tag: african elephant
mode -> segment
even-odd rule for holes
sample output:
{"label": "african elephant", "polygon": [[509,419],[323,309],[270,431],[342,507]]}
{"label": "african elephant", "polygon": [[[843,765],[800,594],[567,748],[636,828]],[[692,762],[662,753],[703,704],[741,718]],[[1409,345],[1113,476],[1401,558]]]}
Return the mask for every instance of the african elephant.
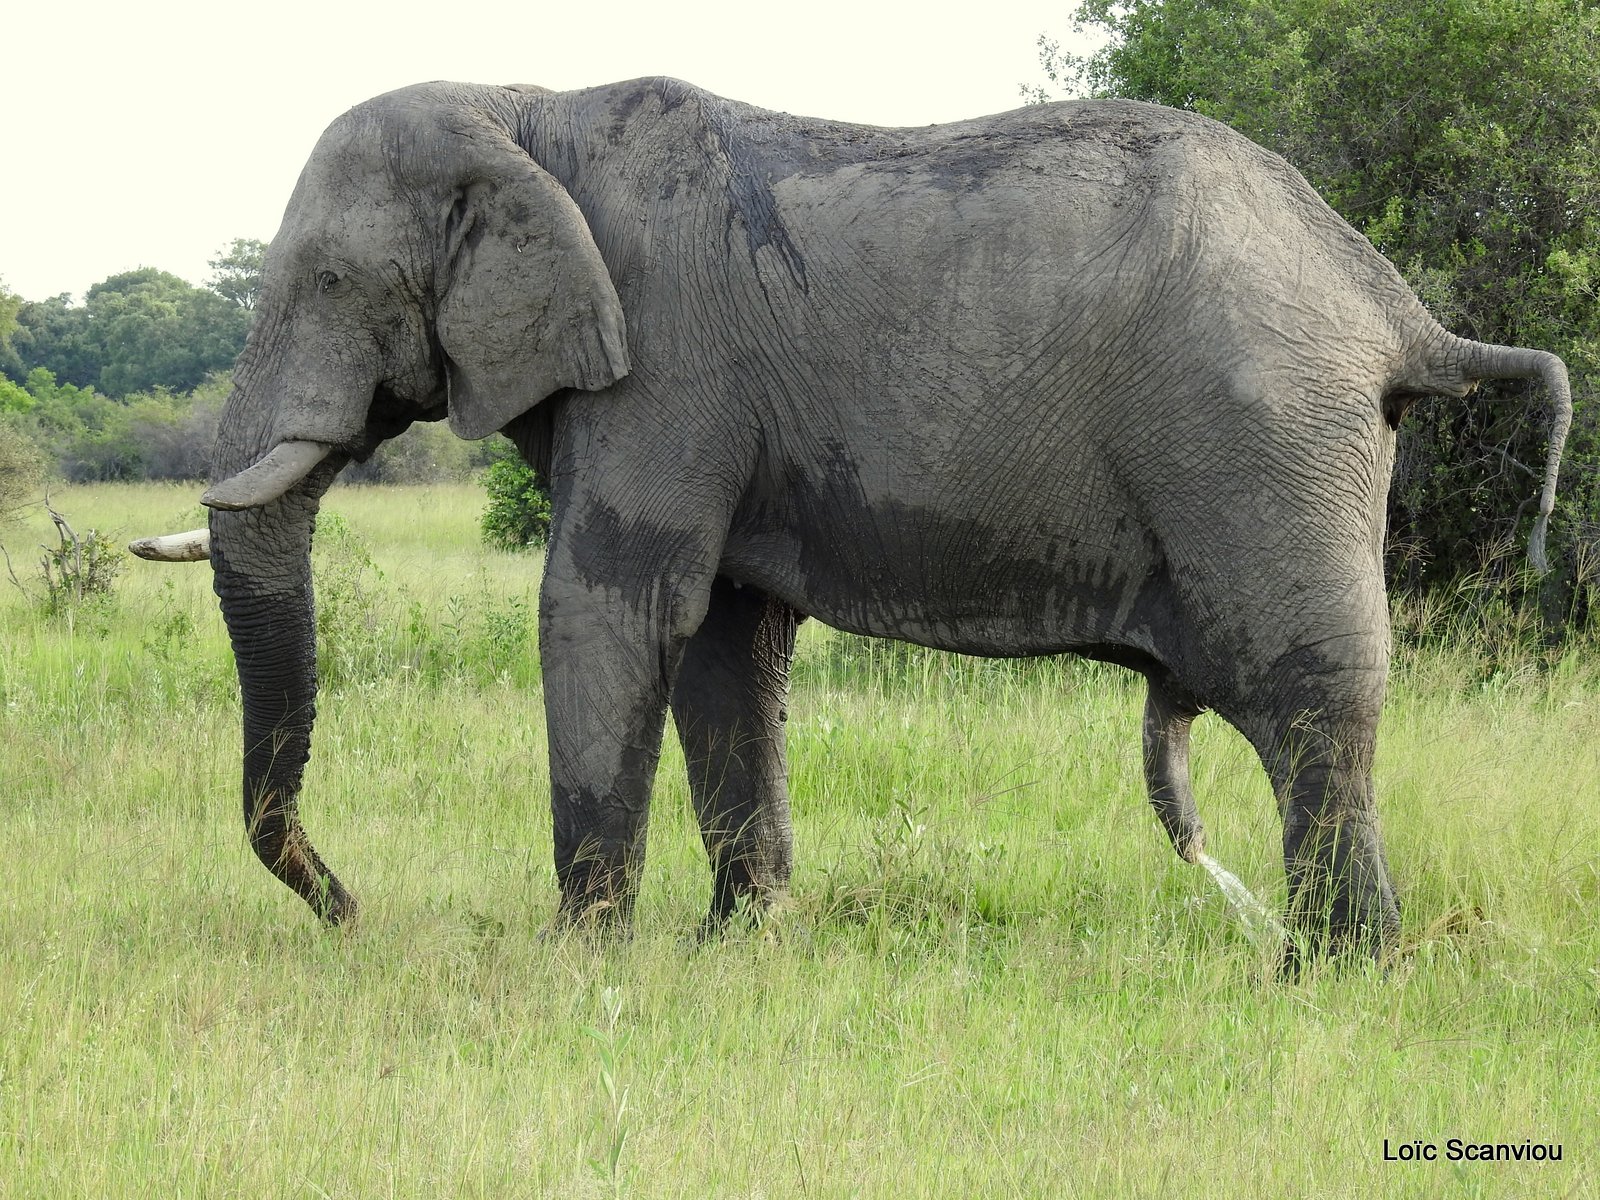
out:
{"label": "african elephant", "polygon": [[1215,709],[1255,746],[1281,801],[1291,927],[1315,948],[1382,947],[1399,922],[1377,830],[1370,773],[1390,651],[1381,548],[1396,425],[1419,393],[1465,396],[1481,378],[1542,379],[1556,413],[1531,553],[1539,563],[1571,401],[1563,365],[1551,353],[1466,342],[1434,322],[1395,270],[1282,160],[1204,117],[1131,102],[1062,102],[935,128],[882,129],[766,112],[665,78],[573,91],[431,83],[361,103],[332,124],[312,152],[266,260],[262,296],[216,444],[209,553],[244,695],[244,814],[259,858],[330,923],[351,917],[356,903],[314,850],[296,815],[317,690],[309,549],[318,502],[340,468],[418,420],[446,420],[463,439],[503,431],[549,482],[556,514],[543,577],[540,622],[560,913],[627,920],[645,853],[646,817],[667,709],[673,712],[714,877],[710,921],[784,888],[792,867],[784,740],[787,677],[798,619],[975,655],[1078,653],[1130,667],[1149,680],[1143,742],[1150,799],[1180,855],[1197,858],[1203,837],[1186,770],[1190,721]]}

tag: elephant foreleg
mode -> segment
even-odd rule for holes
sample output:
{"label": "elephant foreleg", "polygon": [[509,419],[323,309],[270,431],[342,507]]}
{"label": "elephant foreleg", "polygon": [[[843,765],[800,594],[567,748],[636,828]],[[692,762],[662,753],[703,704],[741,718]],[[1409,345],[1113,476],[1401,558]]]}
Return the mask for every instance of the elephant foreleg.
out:
{"label": "elephant foreleg", "polygon": [[1143,724],[1144,767],[1150,802],[1178,854],[1187,862],[1197,862],[1203,849],[1204,832],[1190,784],[1189,753],[1191,724],[1203,708],[1152,674],[1148,679],[1148,691]]}
{"label": "elephant foreleg", "polygon": [[560,913],[563,919],[625,925],[630,919],[645,856],[648,811],[670,691],[683,647],[700,616],[692,599],[659,578],[624,587],[583,580],[559,545],[552,546],[542,591],[540,635],[550,759],[555,866],[561,894]]}
{"label": "elephant foreleg", "polygon": [[787,887],[792,864],[792,835],[787,788],[784,729],[787,688],[797,622],[794,611],[754,587],[738,587],[720,577],[714,582],[706,618],[685,649],[670,703],[685,755],[692,797],[714,876],[707,928],[726,922],[741,900],[760,907]]}

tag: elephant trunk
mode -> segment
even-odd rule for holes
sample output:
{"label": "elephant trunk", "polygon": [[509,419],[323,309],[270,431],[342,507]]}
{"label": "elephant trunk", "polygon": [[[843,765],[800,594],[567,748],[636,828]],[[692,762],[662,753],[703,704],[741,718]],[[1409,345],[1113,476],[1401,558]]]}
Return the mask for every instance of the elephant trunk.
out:
{"label": "elephant trunk", "polygon": [[304,899],[328,923],[338,923],[355,915],[356,902],[319,857],[299,821],[297,805],[314,722],[317,687],[315,614],[310,566],[311,534],[320,499],[338,466],[327,462],[297,490],[259,509],[212,512],[210,524],[214,584],[233,647],[241,691],[244,730],[243,809],[251,847],[272,873]]}

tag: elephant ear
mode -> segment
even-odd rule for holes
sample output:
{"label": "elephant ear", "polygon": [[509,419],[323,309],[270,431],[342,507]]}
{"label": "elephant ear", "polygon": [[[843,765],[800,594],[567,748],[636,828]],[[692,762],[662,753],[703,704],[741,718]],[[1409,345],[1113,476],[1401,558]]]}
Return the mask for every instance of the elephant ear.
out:
{"label": "elephant ear", "polygon": [[467,167],[444,221],[442,287],[437,314],[437,336],[448,361],[448,420],[454,433],[471,441],[487,436],[553,393],[568,388],[599,391],[629,372],[625,325],[620,301],[584,218],[564,188],[507,138]]}

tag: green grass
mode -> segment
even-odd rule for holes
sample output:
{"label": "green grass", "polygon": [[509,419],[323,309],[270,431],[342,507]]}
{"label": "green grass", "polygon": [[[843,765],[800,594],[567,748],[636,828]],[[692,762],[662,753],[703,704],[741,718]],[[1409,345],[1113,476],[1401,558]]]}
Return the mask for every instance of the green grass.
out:
{"label": "green grass", "polygon": [[[803,628],[789,724],[797,849],[793,899],[769,926],[702,946],[692,937],[710,888],[675,744],[664,752],[636,936],[618,944],[538,936],[555,908],[539,674],[529,631],[539,563],[478,548],[479,493],[469,487],[335,492],[319,570],[338,616],[304,807],[313,837],[365,904],[359,927],[330,934],[249,855],[238,810],[238,706],[206,569],[129,564],[110,605],[48,623],[6,583],[0,604],[0,808],[9,845],[0,890],[0,1197],[763,1196],[1585,1196],[1600,1191],[1600,663],[1576,653],[1550,671],[1489,666],[1463,649],[1398,661],[1376,771],[1390,859],[1405,905],[1405,952],[1390,971],[1328,971],[1280,985],[1202,873],[1175,858],[1140,795],[1137,682],[1117,670],[1077,662],[985,663],[920,652],[884,655],[810,624]],[[1252,752],[1211,717],[1196,729],[1195,780],[1214,853],[1271,904],[1283,902],[1277,813]],[[191,488],[65,488],[53,498],[76,524],[146,534],[199,522]],[[1385,1163],[1384,1138],[1560,1143],[1560,1164]],[[45,526],[5,537],[24,579]]]}

